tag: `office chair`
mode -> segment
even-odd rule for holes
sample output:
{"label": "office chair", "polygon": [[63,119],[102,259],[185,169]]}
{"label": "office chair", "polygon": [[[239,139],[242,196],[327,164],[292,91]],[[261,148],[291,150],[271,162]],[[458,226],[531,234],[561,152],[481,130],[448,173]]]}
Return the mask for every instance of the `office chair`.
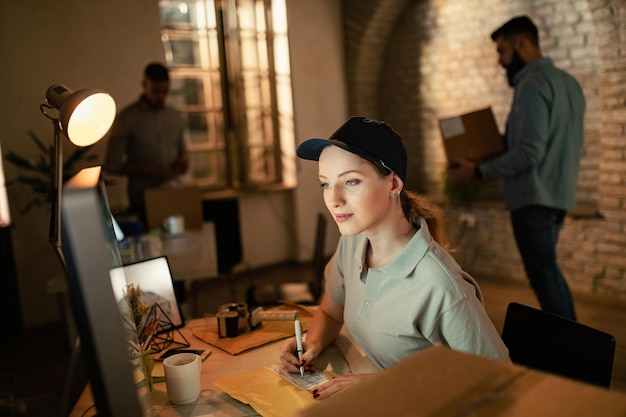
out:
{"label": "office chair", "polygon": [[312,265],[313,277],[309,284],[309,288],[314,300],[319,301],[323,292],[324,275],[324,271],[327,261],[324,251],[326,238],[327,222],[326,218],[320,213],[317,214],[317,221],[315,243]]}
{"label": "office chair", "polygon": [[507,309],[501,337],[509,350],[510,357],[513,363],[608,388],[610,384],[615,350],[615,340],[612,335],[562,317],[518,303],[510,303]]}

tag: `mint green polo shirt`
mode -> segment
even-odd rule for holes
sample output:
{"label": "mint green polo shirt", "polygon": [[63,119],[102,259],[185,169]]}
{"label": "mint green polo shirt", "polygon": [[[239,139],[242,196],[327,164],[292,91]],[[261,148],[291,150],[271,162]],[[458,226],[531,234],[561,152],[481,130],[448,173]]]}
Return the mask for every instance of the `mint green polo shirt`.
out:
{"label": "mint green polo shirt", "polygon": [[508,351],[483,306],[481,292],[475,280],[460,268],[452,256],[431,237],[426,222],[421,218],[418,230],[399,257],[381,268],[368,269],[365,260],[368,242],[364,235],[344,236],[340,238],[337,250],[326,268],[326,292],[334,302],[344,306],[344,323],[354,340],[378,367],[387,368],[433,345],[444,345],[456,350],[496,359],[508,360]]}

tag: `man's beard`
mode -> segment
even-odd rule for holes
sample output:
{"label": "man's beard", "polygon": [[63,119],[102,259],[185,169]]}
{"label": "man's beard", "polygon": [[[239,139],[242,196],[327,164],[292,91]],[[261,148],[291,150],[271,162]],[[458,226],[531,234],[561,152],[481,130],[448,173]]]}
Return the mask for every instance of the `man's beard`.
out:
{"label": "man's beard", "polygon": [[509,86],[513,87],[514,83],[513,81],[515,76],[525,65],[525,63],[517,51],[513,51],[512,59],[510,63],[503,66],[506,70],[507,77]]}

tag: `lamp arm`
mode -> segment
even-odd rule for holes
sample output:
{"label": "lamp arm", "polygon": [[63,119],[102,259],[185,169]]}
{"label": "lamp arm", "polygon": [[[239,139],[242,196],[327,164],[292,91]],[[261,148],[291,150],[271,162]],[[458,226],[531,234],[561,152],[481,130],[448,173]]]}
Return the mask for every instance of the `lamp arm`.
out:
{"label": "lamp arm", "polygon": [[[51,203],[52,211],[50,220],[49,239],[53,246],[64,267],[65,267],[65,261],[62,249],[61,216],[62,195],[63,177],[63,154],[60,136],[60,121],[51,117],[54,129],[54,163],[53,182],[53,190],[54,194]],[[45,115],[50,118],[43,110],[42,111]]]}
{"label": "lamp arm", "polygon": [[55,108],[50,105],[45,103],[41,103],[43,104],[40,104],[40,111],[44,116],[53,121],[53,123],[58,124],[59,122],[58,118],[53,117],[48,114],[46,110],[47,109],[53,110]]}
{"label": "lamp arm", "polygon": [[[64,267],[66,266],[62,246],[62,208],[63,168],[64,164],[60,131],[64,131],[65,136],[77,146],[88,146],[100,140],[112,125],[115,115],[115,103],[111,96],[98,90],[81,90],[74,92],[65,86],[58,84],[49,87],[46,93],[46,103],[40,104],[40,112],[46,117],[52,121],[54,129],[54,172],[52,172],[54,194],[51,203],[52,209],[49,232],[49,240],[54,247]],[[53,117],[47,112],[54,109],[58,110],[58,117]],[[75,112],[78,108],[82,108],[85,110]],[[85,117],[86,113],[90,117]]]}

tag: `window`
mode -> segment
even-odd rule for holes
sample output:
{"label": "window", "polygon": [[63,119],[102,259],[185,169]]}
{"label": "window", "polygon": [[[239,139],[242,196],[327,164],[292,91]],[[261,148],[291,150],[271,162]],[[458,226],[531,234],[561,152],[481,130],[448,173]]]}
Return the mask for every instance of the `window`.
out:
{"label": "window", "polygon": [[161,0],[160,5],[163,41],[171,77],[170,104],[182,111],[186,124],[186,139],[190,157],[190,168],[188,176],[203,188],[218,190],[252,190],[295,185],[295,174],[290,173],[294,151],[294,134],[290,67],[285,4],[285,0],[195,0],[183,1]]}

